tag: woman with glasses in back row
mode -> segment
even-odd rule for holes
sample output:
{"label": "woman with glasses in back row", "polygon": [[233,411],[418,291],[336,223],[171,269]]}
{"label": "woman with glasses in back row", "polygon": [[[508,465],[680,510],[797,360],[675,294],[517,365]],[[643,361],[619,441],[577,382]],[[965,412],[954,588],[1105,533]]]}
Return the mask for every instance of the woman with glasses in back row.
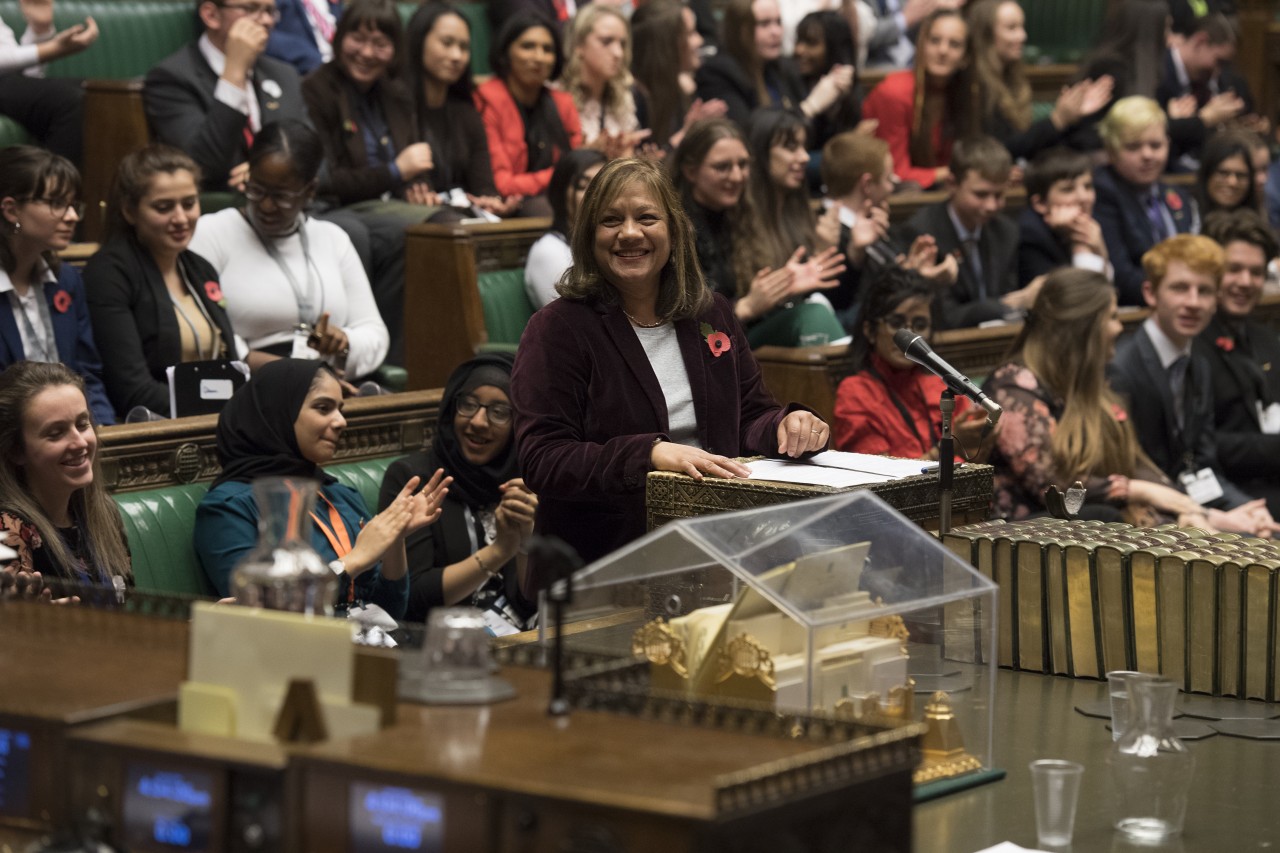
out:
{"label": "woman with glasses in back row", "polygon": [[378,311],[370,285],[350,238],[336,225],[308,217],[304,212],[315,193],[323,151],[318,135],[303,122],[289,120],[265,125],[256,137],[249,158],[249,174],[244,193],[248,201],[244,210],[229,209],[201,217],[189,248],[210,262],[218,274],[226,310],[235,333],[246,340],[250,350],[246,359],[252,370],[279,357],[325,360],[343,378],[356,379],[370,375],[382,364],[389,346],[388,331]]}
{"label": "woman with glasses in back row", "polygon": [[84,287],[78,269],[60,262],[56,254],[68,247],[84,209],[79,201],[80,175],[67,159],[33,146],[13,146],[0,150],[0,297],[0,370],[18,361],[62,362],[85,379],[85,396],[96,423],[103,425],[115,424],[114,412],[101,380],[102,365],[93,337]]}

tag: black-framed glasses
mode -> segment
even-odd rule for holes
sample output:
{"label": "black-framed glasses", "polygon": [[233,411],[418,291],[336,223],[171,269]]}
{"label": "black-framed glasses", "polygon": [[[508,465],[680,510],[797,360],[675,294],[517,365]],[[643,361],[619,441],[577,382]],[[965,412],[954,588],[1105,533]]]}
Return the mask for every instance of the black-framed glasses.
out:
{"label": "black-framed glasses", "polygon": [[486,410],[486,418],[495,425],[504,425],[510,423],[514,412],[510,405],[502,403],[496,403],[482,404],[472,396],[459,397],[457,404],[457,413],[465,418],[472,418],[482,409]]}
{"label": "black-framed glasses", "polygon": [[895,332],[904,328],[909,328],[911,332],[921,335],[925,334],[931,330],[931,321],[929,317],[918,316],[909,319],[901,314],[894,313],[883,317],[881,321],[891,331]]}
{"label": "black-framed glasses", "polygon": [[297,191],[269,190],[253,182],[249,182],[245,185],[243,193],[247,200],[254,203],[258,203],[270,198],[275,205],[283,210],[295,210],[303,206],[308,202],[309,190]]}
{"label": "black-framed glasses", "polygon": [[278,22],[282,16],[278,7],[273,3],[219,3],[221,8],[239,11],[249,17],[259,17],[265,15],[269,16],[273,22]]}
{"label": "black-framed glasses", "polygon": [[58,219],[64,218],[68,210],[73,210],[78,219],[83,219],[86,204],[78,201],[74,201],[69,198],[53,199],[42,197],[29,197],[24,200],[28,203],[41,203],[46,205],[54,217]]}

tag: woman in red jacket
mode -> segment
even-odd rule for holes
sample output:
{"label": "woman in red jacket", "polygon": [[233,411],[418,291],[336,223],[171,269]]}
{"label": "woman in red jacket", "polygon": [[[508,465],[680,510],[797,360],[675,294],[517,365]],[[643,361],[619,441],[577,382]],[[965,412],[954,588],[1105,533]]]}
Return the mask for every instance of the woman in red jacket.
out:
{"label": "woman in red jacket", "polygon": [[559,77],[563,65],[561,40],[554,28],[536,14],[524,12],[512,16],[502,28],[493,44],[490,60],[496,76],[477,88],[474,99],[485,124],[495,184],[501,196],[522,195],[526,197],[525,214],[530,214],[528,198],[545,194],[554,166],[563,152],[581,146],[582,135],[578,113],[571,95],[548,87],[548,82]]}

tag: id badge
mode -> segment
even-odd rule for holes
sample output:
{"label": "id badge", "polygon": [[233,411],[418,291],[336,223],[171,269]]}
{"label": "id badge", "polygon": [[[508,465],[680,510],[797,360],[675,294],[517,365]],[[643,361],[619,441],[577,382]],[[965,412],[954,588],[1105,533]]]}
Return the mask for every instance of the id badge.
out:
{"label": "id badge", "polygon": [[1273,435],[1280,434],[1280,403],[1272,403],[1264,409],[1261,402],[1257,403],[1261,433]]}
{"label": "id badge", "polygon": [[310,360],[316,360],[320,358],[320,353],[309,345],[311,334],[311,327],[306,324],[300,324],[294,328],[292,344],[291,358]]}
{"label": "id badge", "polygon": [[1198,504],[1203,506],[1222,497],[1225,493],[1211,468],[1205,467],[1194,473],[1188,471],[1179,475],[1179,479],[1183,486],[1187,495]]}

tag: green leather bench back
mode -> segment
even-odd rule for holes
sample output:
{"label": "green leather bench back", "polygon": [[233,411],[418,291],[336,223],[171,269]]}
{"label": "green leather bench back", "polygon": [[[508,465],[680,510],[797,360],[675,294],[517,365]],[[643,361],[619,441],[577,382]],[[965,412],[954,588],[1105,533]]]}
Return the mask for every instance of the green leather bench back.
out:
{"label": "green leather bench back", "polygon": [[534,310],[525,290],[523,269],[504,269],[479,274],[477,284],[483,308],[489,346],[493,348],[513,348],[519,341],[525,327]]}
{"label": "green leather bench back", "polygon": [[[146,591],[211,596],[216,593],[199,565],[192,545],[196,508],[209,487],[204,482],[121,494],[114,496],[121,514],[132,557],[136,588]],[[326,470],[341,482],[359,491],[370,511],[376,510],[383,475],[395,456],[331,466]]]}
{"label": "green leather bench back", "polygon": [[1104,21],[1109,0],[1019,0],[1026,17],[1027,45],[1025,59],[1030,62],[1077,63],[1095,43]]}

